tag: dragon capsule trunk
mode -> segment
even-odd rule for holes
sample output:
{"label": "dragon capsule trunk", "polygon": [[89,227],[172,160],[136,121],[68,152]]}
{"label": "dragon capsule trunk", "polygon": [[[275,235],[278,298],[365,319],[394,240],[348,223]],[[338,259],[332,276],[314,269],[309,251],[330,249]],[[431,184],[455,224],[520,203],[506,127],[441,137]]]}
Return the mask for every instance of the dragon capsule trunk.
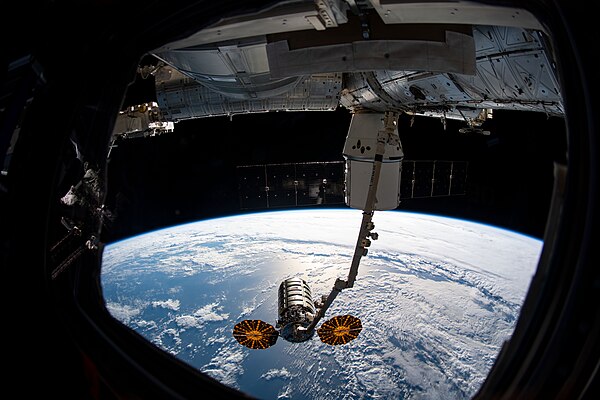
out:
{"label": "dragon capsule trunk", "polygon": [[[379,131],[386,129],[385,113],[355,113],[352,117],[351,122],[343,151],[343,155],[346,161],[345,178],[346,189],[345,194],[345,203],[352,208],[364,210],[366,203],[373,172],[373,164],[377,158],[376,153]],[[401,167],[404,155],[398,134],[396,120],[394,126],[390,140],[385,144],[378,186],[376,190],[376,197],[375,210],[391,210],[397,208],[400,202],[400,189]]]}

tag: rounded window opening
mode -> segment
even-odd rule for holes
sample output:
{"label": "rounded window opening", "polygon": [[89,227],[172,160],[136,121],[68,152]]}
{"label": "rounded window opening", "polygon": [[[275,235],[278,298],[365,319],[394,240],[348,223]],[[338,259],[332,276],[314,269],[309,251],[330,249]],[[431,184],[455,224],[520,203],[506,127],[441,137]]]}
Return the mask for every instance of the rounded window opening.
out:
{"label": "rounded window opening", "polygon": [[[153,84],[144,97],[130,90],[131,101],[118,117],[110,153],[108,205],[116,211],[116,223],[103,256],[102,275],[103,293],[109,313],[152,343],[222,383],[259,398],[316,398],[346,394],[402,398],[417,396],[471,397],[477,393],[504,342],[510,338],[541,253],[554,180],[554,163],[565,163],[564,109],[548,38],[535,22],[522,15],[523,26],[476,23],[401,24],[375,7],[358,13],[341,3],[325,11],[332,19],[302,17],[311,26],[299,30],[292,16],[285,17],[290,31],[275,29],[255,14],[265,32],[238,32],[227,20],[153,52],[139,64],[139,85]],[[311,286],[313,309],[292,318],[299,328],[306,328],[334,290],[339,279],[345,280],[360,246],[360,267],[354,285],[342,288],[328,307],[327,317],[350,315],[360,320],[360,329],[348,342],[334,347],[312,334],[297,340],[282,340],[278,327],[289,327],[277,294],[280,284],[291,278],[302,278]],[[383,184],[399,202],[383,209],[372,208],[376,236],[362,237],[361,222],[377,151],[378,135],[347,141],[355,115],[392,113],[399,140],[385,153]],[[361,26],[359,40],[343,29]],[[439,64],[432,65],[431,51],[438,51]],[[328,28],[344,33],[331,40]],[[351,332],[351,324],[330,332]],[[235,332],[243,321],[258,321]],[[380,204],[390,193],[378,192]],[[380,55],[374,43],[386,47]],[[464,59],[451,58],[461,50]],[[414,59],[402,59],[410,51]]]}

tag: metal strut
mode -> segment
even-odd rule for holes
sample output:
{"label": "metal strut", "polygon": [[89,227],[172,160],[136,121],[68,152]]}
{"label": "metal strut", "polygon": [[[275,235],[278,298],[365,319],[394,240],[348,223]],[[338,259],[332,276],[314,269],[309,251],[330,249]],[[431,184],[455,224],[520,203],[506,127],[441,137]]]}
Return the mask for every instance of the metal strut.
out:
{"label": "metal strut", "polygon": [[314,319],[309,326],[305,328],[309,333],[313,330],[324,315],[337,296],[344,288],[352,288],[357,275],[361,257],[368,253],[368,248],[371,243],[370,237],[376,241],[378,237],[377,233],[372,232],[374,225],[372,221],[376,202],[376,196],[385,147],[388,142],[393,139],[393,134],[396,128],[395,124],[398,116],[397,112],[391,112],[387,111],[384,116],[384,128],[378,132],[377,141],[372,172],[366,201],[363,212],[363,216],[355,249],[347,280],[337,278],[331,291],[327,297],[320,306]]}

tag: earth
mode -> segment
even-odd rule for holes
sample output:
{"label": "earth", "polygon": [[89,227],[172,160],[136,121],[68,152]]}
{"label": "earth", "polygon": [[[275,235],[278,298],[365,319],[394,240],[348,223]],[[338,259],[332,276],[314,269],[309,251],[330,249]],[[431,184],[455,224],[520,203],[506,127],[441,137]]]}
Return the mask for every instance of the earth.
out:
{"label": "earth", "polygon": [[240,345],[232,335],[234,325],[245,319],[259,319],[275,326],[277,318],[277,291],[282,280],[298,276],[308,282],[315,300],[329,293],[336,279],[347,277],[363,213],[352,209],[306,209],[302,210],[262,212],[201,221],[156,231],[106,245],[103,255],[101,282],[108,311],[117,319],[160,348],[219,381],[259,399],[387,399],[466,399],[472,397],[482,384],[504,341],[510,338],[541,252],[543,242],[529,236],[478,223],[438,216],[394,211],[375,212],[373,219],[378,237],[362,260],[354,287],[341,291],[321,323],[334,316],[349,314],[361,319],[363,329],[355,340],[336,347],[321,342],[316,334],[307,342],[291,343],[281,338],[269,349],[250,349]]}

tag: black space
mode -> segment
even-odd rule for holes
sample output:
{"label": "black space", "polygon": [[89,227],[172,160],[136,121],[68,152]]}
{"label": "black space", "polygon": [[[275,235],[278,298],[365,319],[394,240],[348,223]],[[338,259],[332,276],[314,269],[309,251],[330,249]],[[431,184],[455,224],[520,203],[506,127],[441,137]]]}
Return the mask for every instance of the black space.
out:
{"label": "black space", "polygon": [[[174,132],[159,136],[118,141],[109,161],[107,206],[116,218],[105,227],[103,241],[111,242],[144,232],[191,221],[241,213],[237,188],[236,165],[343,160],[342,151],[351,115],[345,108],[330,112],[279,112],[188,120],[176,124]],[[398,210],[422,212],[462,218],[492,224],[536,237],[542,238],[549,206],[553,182],[553,165],[554,161],[565,162],[566,146],[564,119],[540,113],[494,110],[494,118],[482,125],[492,135],[461,134],[457,130],[465,125],[461,122],[449,120],[445,131],[439,119],[417,116],[411,128],[411,116],[402,115],[399,120],[399,131],[406,160],[469,160],[467,196],[403,200]],[[130,97],[125,101],[131,104],[140,103],[141,98]]]}

